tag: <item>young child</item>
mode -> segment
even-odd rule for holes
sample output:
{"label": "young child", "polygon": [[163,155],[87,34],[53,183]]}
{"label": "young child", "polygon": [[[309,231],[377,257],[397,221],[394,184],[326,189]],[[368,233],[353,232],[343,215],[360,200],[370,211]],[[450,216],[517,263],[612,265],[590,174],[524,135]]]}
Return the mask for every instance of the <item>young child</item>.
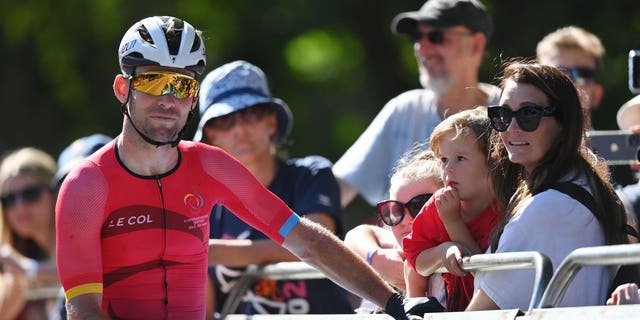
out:
{"label": "young child", "polygon": [[[430,139],[430,147],[441,162],[444,187],[438,190],[422,209],[414,221],[411,233],[403,239],[403,248],[408,263],[415,272],[428,277],[448,259],[460,259],[460,256],[447,256],[448,249],[455,246],[466,254],[475,254],[484,252],[487,248],[490,234],[501,217],[501,209],[504,205],[496,200],[494,190],[499,177],[493,178],[490,173],[495,163],[490,158],[490,149],[489,136],[491,132],[490,122],[486,114],[486,108],[479,107],[457,113],[446,119],[435,128]],[[459,269],[443,275],[446,283],[447,298],[446,303],[446,311],[463,311],[473,295],[473,276]]]}
{"label": "young child", "polygon": [[[434,297],[443,305],[445,300],[445,293],[444,282],[440,274],[435,274],[428,278],[417,274],[411,269],[403,270],[404,255],[401,247],[403,237],[410,233],[414,218],[434,192],[443,187],[441,178],[440,163],[431,150],[425,150],[425,145],[416,145],[413,149],[404,154],[396,166],[390,179],[390,199],[382,201],[377,204],[377,210],[382,226],[376,226],[368,224],[359,225],[348,232],[345,237],[344,243],[368,261],[373,268],[388,282],[403,292],[406,297]],[[376,313],[381,312],[381,308],[364,299],[361,306],[357,309],[357,313]]]}

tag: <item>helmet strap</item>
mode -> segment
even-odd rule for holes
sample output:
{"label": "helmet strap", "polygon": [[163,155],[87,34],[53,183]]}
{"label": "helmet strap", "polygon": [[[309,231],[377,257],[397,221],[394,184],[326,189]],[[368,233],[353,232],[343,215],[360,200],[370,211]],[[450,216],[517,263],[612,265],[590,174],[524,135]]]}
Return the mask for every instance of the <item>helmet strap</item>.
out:
{"label": "helmet strap", "polygon": [[194,111],[194,105],[192,105],[187,117],[185,124],[181,130],[179,131],[176,139],[172,141],[160,141],[154,140],[143,133],[136,127],[127,109],[127,106],[131,96],[132,90],[132,84],[133,78],[135,74],[135,66],[129,79],[129,83],[126,100],[121,104],[121,110],[122,114],[128,118],[131,125],[138,134],[148,143],[154,145],[158,147],[165,145],[171,145],[171,147],[176,147],[181,140],[190,121],[193,117]]}

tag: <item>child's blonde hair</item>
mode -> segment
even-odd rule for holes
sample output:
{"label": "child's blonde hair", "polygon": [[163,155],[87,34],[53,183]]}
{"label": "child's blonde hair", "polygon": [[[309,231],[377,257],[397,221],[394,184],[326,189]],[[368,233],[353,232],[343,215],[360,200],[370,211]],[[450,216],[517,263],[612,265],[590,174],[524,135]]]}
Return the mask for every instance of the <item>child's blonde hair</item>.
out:
{"label": "child's blonde hair", "polygon": [[452,115],[447,118],[435,127],[430,137],[430,147],[436,155],[440,154],[441,145],[445,136],[450,134],[454,134],[453,140],[472,134],[476,137],[476,145],[485,156],[489,164],[491,126],[486,107],[481,106],[473,109],[465,110]]}
{"label": "child's blonde hair", "polygon": [[399,159],[397,164],[390,179],[390,184],[392,187],[401,184],[425,179],[429,179],[442,186],[440,162],[431,149],[425,149],[424,144],[416,144],[412,149],[407,152]]}

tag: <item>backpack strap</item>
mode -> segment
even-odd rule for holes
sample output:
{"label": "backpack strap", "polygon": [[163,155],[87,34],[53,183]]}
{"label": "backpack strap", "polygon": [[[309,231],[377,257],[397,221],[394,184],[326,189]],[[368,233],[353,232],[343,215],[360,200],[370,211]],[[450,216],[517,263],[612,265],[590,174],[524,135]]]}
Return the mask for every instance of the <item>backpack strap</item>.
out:
{"label": "backpack strap", "polygon": [[563,182],[554,185],[550,187],[571,197],[578,201],[586,207],[593,213],[597,212],[597,209],[595,201],[593,197],[588,191],[574,183],[570,182]]}
{"label": "backpack strap", "polygon": [[[586,207],[595,215],[596,210],[595,199],[590,193],[583,188],[571,182],[564,182],[552,186],[550,188],[566,194],[583,204]],[[607,297],[610,297],[612,293],[619,285],[632,282],[637,284],[640,283],[640,268],[636,265],[621,265],[611,281],[609,288],[607,292]],[[640,239],[638,233],[629,225],[625,223],[624,232],[637,238]]]}
{"label": "backpack strap", "polygon": [[[574,183],[570,182],[561,182],[550,187],[550,189],[553,189],[568,195],[578,201],[586,207],[593,213],[597,212],[595,200],[593,196],[587,191],[583,188]],[[625,224],[623,228],[624,234],[630,235],[640,240],[640,235],[631,225]]]}
{"label": "backpack strap", "polygon": [[637,232],[631,225],[627,224],[624,225],[624,230],[627,235],[630,235],[634,237],[640,241],[640,233]]}

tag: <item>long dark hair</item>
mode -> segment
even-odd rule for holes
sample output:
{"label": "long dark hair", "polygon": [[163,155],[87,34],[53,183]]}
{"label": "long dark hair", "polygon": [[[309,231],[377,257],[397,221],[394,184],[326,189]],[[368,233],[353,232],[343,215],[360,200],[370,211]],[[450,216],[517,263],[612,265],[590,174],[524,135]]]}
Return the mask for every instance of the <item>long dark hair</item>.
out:
{"label": "long dark hair", "polygon": [[496,131],[492,135],[494,156],[499,158],[502,163],[500,167],[508,177],[497,191],[500,197],[510,197],[509,204],[501,222],[494,231],[491,238],[491,248],[493,253],[497,249],[498,243],[505,226],[518,209],[524,200],[540,192],[547,190],[562,178],[567,177],[572,180],[579,177],[585,177],[596,203],[597,212],[593,212],[603,230],[606,244],[617,244],[628,243],[623,228],[626,221],[624,208],[613,187],[609,182],[609,175],[604,162],[597,158],[584,144],[585,120],[578,93],[572,81],[560,71],[553,67],[523,60],[515,60],[507,62],[500,87],[504,89],[506,81],[532,85],[543,92],[548,98],[549,105],[555,107],[557,111],[555,117],[563,130],[560,137],[553,143],[536,168],[527,173],[521,165],[512,163],[508,159],[506,150]]}

